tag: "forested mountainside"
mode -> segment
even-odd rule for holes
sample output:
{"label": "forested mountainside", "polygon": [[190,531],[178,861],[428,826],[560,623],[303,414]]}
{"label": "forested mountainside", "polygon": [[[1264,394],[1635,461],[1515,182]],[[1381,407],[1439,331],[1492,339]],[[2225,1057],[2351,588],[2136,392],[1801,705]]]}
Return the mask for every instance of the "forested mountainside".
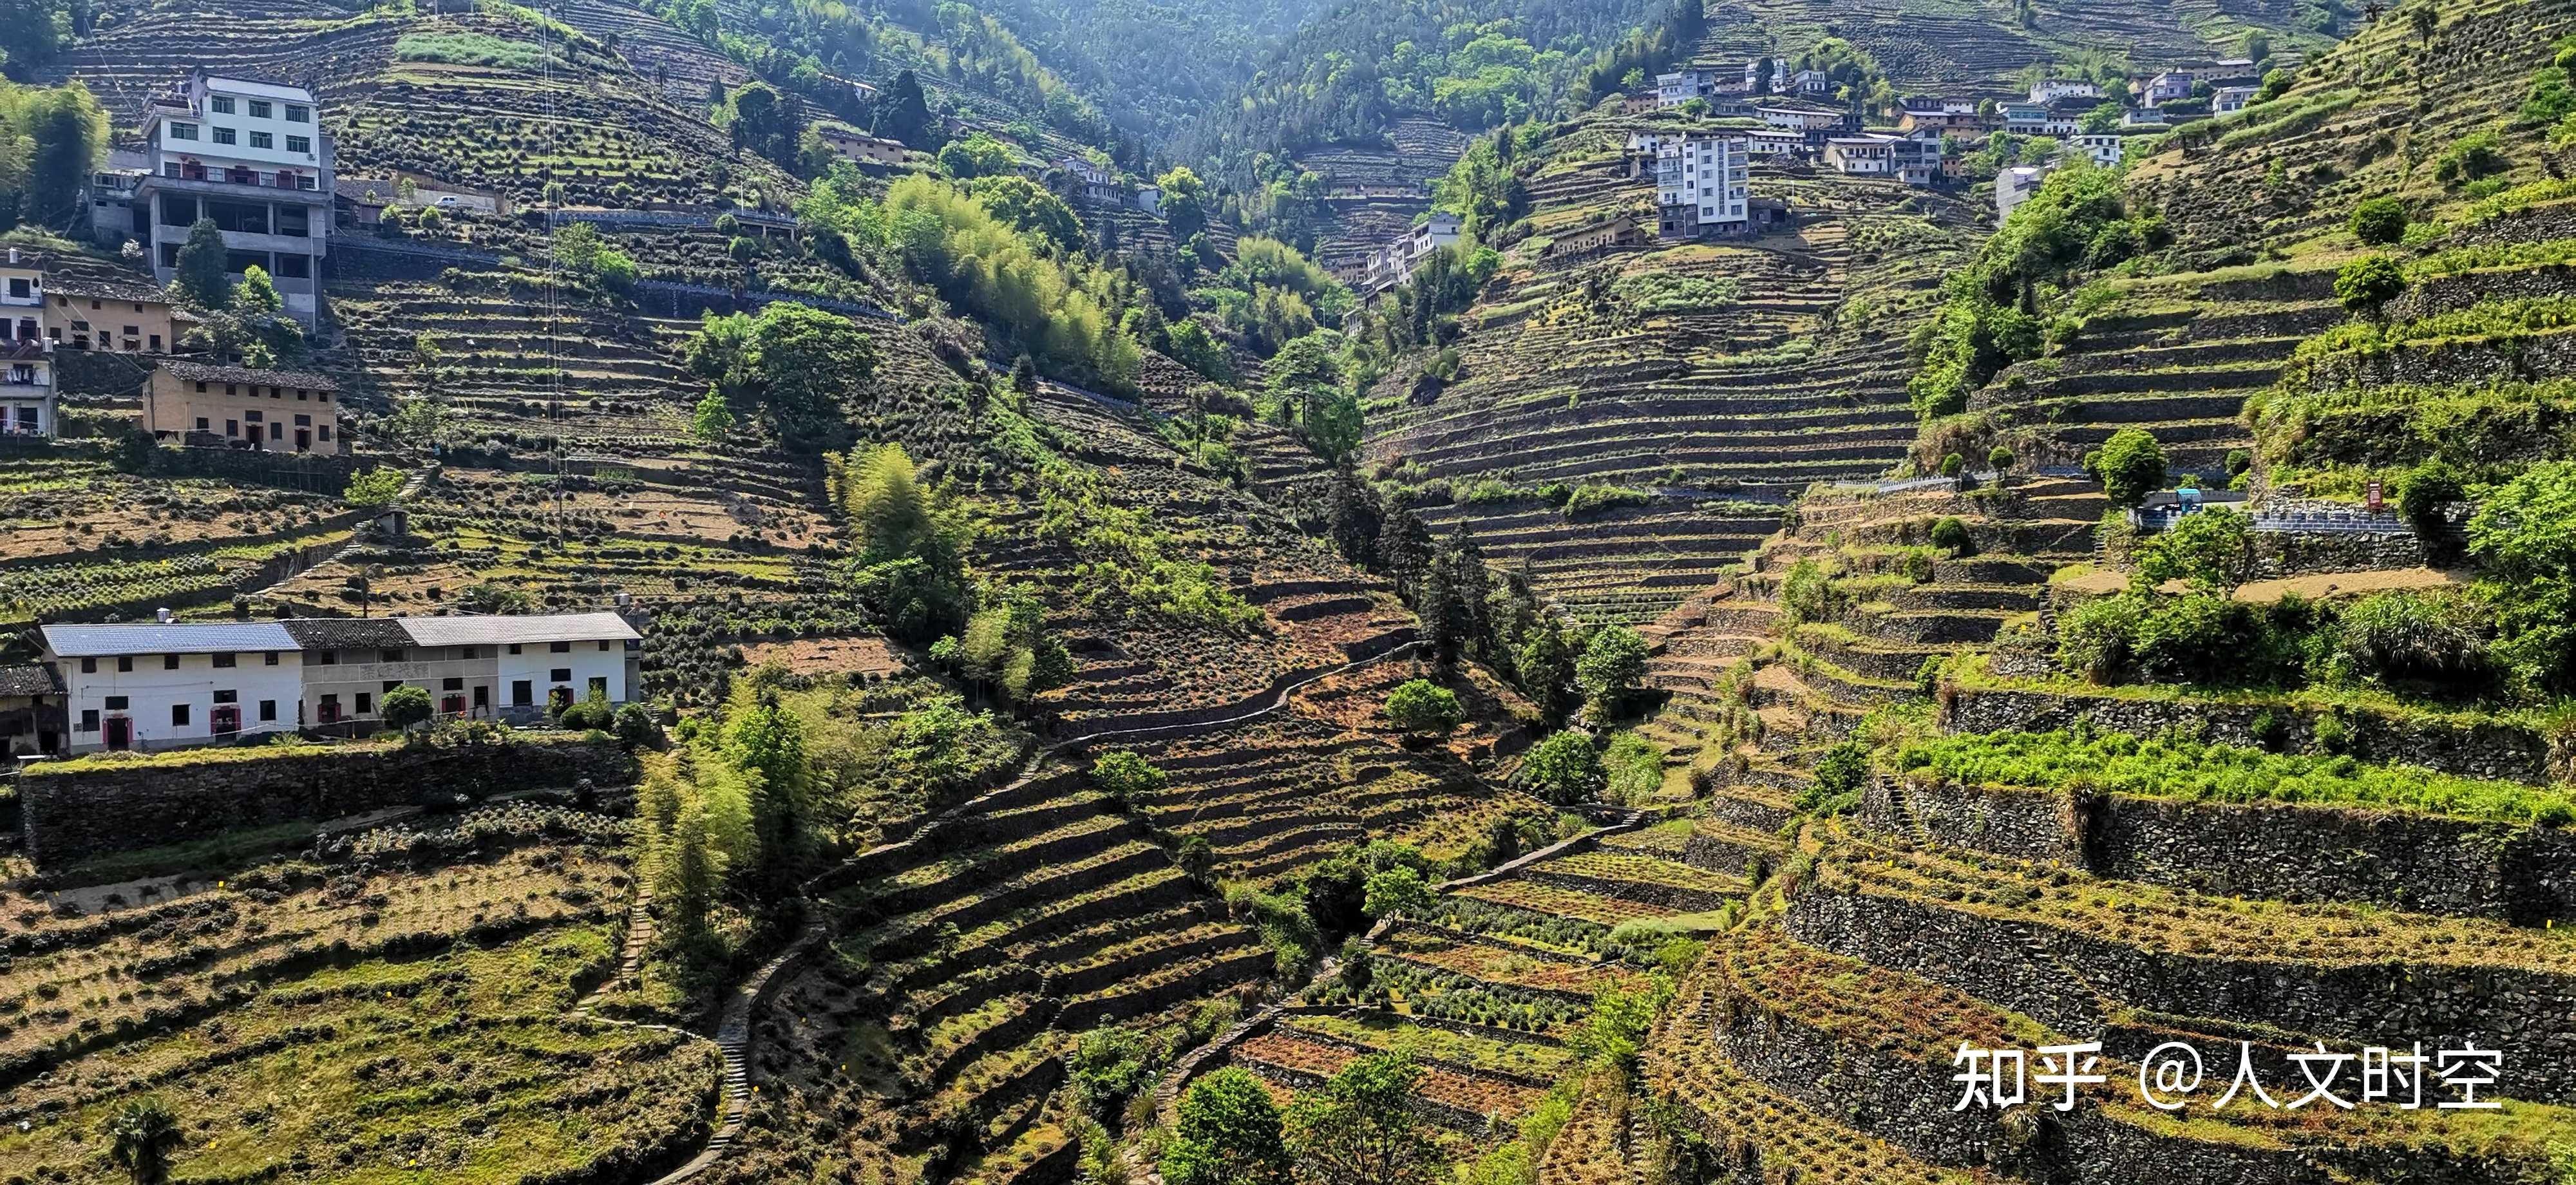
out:
{"label": "forested mountainside", "polygon": [[[0,1180],[1696,1185],[1808,1182],[2576,1182],[2576,771],[2568,296],[2576,9],[2558,0],[2248,3],[1114,5],[232,0],[0,0],[0,310],[11,326],[0,376],[0,740],[22,757],[0,804]],[[345,456],[161,426],[169,405],[234,385],[337,396]],[[327,135],[328,179],[220,163],[276,104],[285,136]],[[475,661],[529,665],[561,694],[507,713],[464,699]],[[250,203],[325,209],[328,256],[299,275],[297,217]],[[367,691],[270,720],[277,679]],[[225,130],[181,146],[146,133],[163,116]],[[201,205],[154,229],[155,192]]]}

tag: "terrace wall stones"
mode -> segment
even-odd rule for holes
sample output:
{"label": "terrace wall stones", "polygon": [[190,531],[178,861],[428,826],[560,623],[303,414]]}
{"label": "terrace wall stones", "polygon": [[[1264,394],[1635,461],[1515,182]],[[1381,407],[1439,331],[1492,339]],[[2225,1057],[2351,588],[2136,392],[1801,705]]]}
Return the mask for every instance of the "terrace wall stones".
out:
{"label": "terrace wall stones", "polygon": [[438,805],[505,792],[574,786],[586,780],[601,787],[629,785],[638,776],[634,756],[612,742],[522,739],[506,745],[328,747],[238,759],[88,761],[61,768],[36,767],[20,776],[21,831],[29,855],[43,865],[61,865],[109,853],[192,841],[234,828],[341,817],[404,805]]}
{"label": "terrace wall stones", "polygon": [[[1948,1066],[1932,1066],[1884,1049],[1861,1046],[1740,997],[1720,1010],[1714,1041],[1728,1059],[1757,1081],[1824,1112],[1849,1116],[1855,1126],[1935,1163],[1990,1167],[2006,1175],[2038,1181],[2119,1183],[2149,1180],[2229,1181],[2246,1185],[2282,1185],[2363,1179],[2509,1183],[2527,1180],[2530,1164],[2463,1155],[2437,1145],[2319,1148],[2312,1156],[2286,1157],[2269,1148],[2192,1139],[2125,1121],[2098,1106],[2099,1094],[2086,1093],[2073,1111],[2056,1112],[2044,1096],[2024,1105],[2022,1115],[1980,1107],[1952,1109],[1961,1092]],[[2113,1066],[2107,1094],[2122,1097],[2136,1088]],[[2203,1052],[2204,1065],[2232,1065],[2214,1050]]]}
{"label": "terrace wall stones", "polygon": [[2490,720],[2453,721],[2438,717],[2402,717],[2296,705],[2056,694],[2038,691],[1954,688],[1942,697],[1941,725],[1952,734],[2055,730],[2084,720],[2099,729],[2148,736],[2173,731],[2214,742],[2243,746],[2264,745],[2254,725],[2267,715],[2277,730],[2268,746],[2282,752],[2319,752],[2318,721],[2331,714],[2343,724],[2349,737],[2340,750],[2362,761],[2416,765],[2455,775],[2548,784],[2576,758],[2533,730]]}
{"label": "terrace wall stones", "polygon": [[2532,298],[2549,298],[2576,295],[2576,266],[2554,263],[2525,268],[2493,269],[2430,277],[2416,282],[2406,292],[2384,305],[2383,314],[2394,323],[2465,309],[2482,302]]}
{"label": "terrace wall stones", "polygon": [[2511,1052],[2509,1093],[2517,1098],[2554,1102],[2576,1099],[2576,975],[2508,966],[2386,962],[2343,964],[2306,963],[2287,953],[2276,960],[2201,956],[2135,946],[2088,933],[1967,911],[1938,903],[1857,892],[1811,889],[1801,894],[1783,918],[1789,936],[1825,951],[1911,973],[2028,1015],[2066,1033],[2097,1033],[2118,1002],[2158,1012],[2276,1028],[2333,1038],[2394,1044],[2421,1041],[2428,1051],[2504,1041]]}
{"label": "terrace wall stones", "polygon": [[2321,573],[2407,569],[2424,566],[2429,562],[2421,538],[2409,529],[2383,532],[2347,532],[2315,533],[2260,531],[2252,533],[2252,574],[2258,580]]}
{"label": "terrace wall stones", "polygon": [[1874,826],[1948,845],[2030,861],[2061,863],[2100,876],[2171,885],[2219,895],[2364,902],[2391,908],[2494,918],[2524,925],[2576,919],[2576,831],[2393,812],[2263,804],[2223,804],[2014,788],[1937,784],[1880,775],[1864,790],[1860,814]]}
{"label": "terrace wall stones", "polygon": [[2576,373],[2576,333],[2562,331],[2495,338],[2463,339],[2404,344],[2382,352],[2341,352],[2316,359],[2307,376],[2308,385],[2319,390],[2336,390],[2358,386],[2408,384],[2442,386],[2526,381],[2534,376]]}

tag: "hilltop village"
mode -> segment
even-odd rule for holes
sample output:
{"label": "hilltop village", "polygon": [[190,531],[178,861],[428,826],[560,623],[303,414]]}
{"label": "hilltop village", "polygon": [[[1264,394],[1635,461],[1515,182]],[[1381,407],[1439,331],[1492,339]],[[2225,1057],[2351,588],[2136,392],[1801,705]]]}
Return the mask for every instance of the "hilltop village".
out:
{"label": "hilltop village", "polygon": [[487,1182],[521,1185],[1655,1185],[2576,1182],[2576,240],[2576,5],[2559,0],[1899,5],[1773,0],[1484,0],[1436,5],[705,4],[699,0],[25,0],[0,22],[0,1183]]}

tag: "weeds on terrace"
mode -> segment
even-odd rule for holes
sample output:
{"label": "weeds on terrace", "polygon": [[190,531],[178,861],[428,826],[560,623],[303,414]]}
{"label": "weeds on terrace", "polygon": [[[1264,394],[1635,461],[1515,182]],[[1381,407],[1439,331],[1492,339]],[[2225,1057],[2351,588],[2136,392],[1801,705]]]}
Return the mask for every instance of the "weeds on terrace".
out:
{"label": "weeds on terrace", "polygon": [[1915,740],[1898,746],[1887,760],[1907,774],[1919,771],[1952,783],[2113,792],[2144,797],[2233,803],[2264,802],[2403,809],[2484,820],[2557,826],[2576,824],[2576,799],[2564,790],[2450,776],[2414,767],[2369,765],[2350,758],[2275,754],[2260,749],[2115,733],[2086,736],[2060,731],[2044,733],[2009,732]]}
{"label": "weeds on terrace", "polygon": [[[2470,307],[2412,320],[2381,325],[2367,322],[2354,322],[2338,326],[2301,343],[2294,353],[2294,363],[2342,353],[2379,354],[2409,342],[2548,332],[2576,327],[2576,297],[2543,297],[2481,302]],[[2291,375],[2285,381],[2305,376]]]}

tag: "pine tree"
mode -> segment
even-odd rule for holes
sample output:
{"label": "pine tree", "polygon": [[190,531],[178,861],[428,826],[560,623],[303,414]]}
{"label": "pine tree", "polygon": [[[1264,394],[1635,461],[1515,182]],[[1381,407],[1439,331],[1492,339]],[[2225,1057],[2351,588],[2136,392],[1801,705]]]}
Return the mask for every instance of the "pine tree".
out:
{"label": "pine tree", "polygon": [[231,295],[227,278],[227,253],[219,225],[212,218],[200,218],[192,225],[187,238],[177,255],[175,283],[181,295],[194,304],[207,310],[222,310],[229,305]]}
{"label": "pine tree", "polygon": [[897,140],[911,147],[925,149],[930,147],[933,120],[921,87],[913,71],[907,68],[900,73],[877,109],[874,129],[875,135]]}

